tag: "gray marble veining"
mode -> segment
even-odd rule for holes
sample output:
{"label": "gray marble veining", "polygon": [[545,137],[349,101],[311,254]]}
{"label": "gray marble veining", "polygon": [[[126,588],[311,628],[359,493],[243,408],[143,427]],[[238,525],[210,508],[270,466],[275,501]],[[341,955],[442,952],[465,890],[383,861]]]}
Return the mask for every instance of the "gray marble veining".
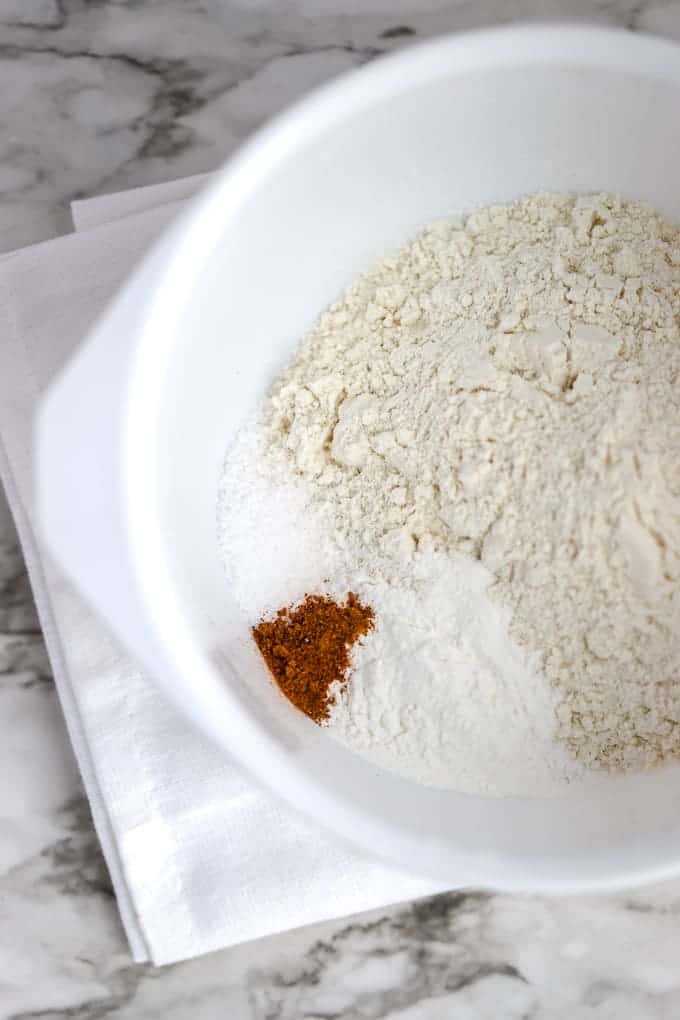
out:
{"label": "gray marble veining", "polygon": [[[131,964],[60,713],[24,569],[5,510],[0,504],[0,773],[0,1020],[78,1018],[242,1018],[246,1020],[510,1018],[670,1020],[680,1016],[680,882],[617,897],[566,900],[459,893],[273,937],[159,971]],[[319,82],[393,48],[432,34],[529,16],[589,17],[680,38],[680,4],[622,0],[476,0],[164,0],[0,0],[0,252],[69,230],[68,205],[71,199],[211,169],[264,119]]]}

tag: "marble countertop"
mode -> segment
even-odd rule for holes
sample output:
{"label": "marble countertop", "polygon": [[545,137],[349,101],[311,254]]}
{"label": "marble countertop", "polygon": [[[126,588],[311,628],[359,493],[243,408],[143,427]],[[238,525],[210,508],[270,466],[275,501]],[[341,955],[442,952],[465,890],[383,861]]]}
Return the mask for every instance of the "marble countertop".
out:
{"label": "marble countertop", "polygon": [[[0,1020],[78,1018],[234,1018],[240,1020],[317,1020],[373,1018],[408,1020],[539,1018],[554,1020],[670,1020],[680,1016],[680,882],[614,897],[555,899],[454,892],[418,903],[281,935],[159,970],[131,963],[63,724],[25,573],[6,509],[0,498],[0,996]],[[72,199],[212,169],[265,118],[317,83],[385,51],[436,33],[529,16],[584,16],[680,38],[680,4],[623,0],[409,0],[9,0],[0,0],[0,253],[69,230],[68,204]]]}

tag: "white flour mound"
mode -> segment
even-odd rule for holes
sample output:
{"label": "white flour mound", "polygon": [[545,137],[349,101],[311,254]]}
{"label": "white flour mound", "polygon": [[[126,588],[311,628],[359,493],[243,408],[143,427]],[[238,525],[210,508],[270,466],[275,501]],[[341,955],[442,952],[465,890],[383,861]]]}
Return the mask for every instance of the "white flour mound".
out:
{"label": "white flour mound", "polygon": [[351,682],[338,690],[330,719],[331,731],[341,742],[377,764],[429,785],[452,788],[461,792],[499,796],[550,796],[565,791],[566,785],[584,772],[555,738],[556,724],[555,697],[541,673],[539,658],[516,645],[508,636],[510,613],[491,600],[487,591],[493,576],[479,563],[466,557],[427,553],[413,557],[413,585],[404,587],[383,584],[362,586],[361,597],[376,610],[376,628],[354,650]]}
{"label": "white flour mound", "polygon": [[[537,195],[506,206],[477,210],[461,225],[437,223],[352,285],[304,340],[267,400],[259,427],[270,477],[298,482],[326,543],[337,548],[350,577],[394,588],[385,605],[402,605],[357,654],[357,671],[350,694],[338,701],[332,725],[347,743],[406,770],[417,767],[422,780],[444,782],[449,741],[437,719],[419,725],[428,713],[439,714],[448,696],[447,726],[458,714],[472,770],[483,765],[489,720],[507,714],[507,740],[524,711],[543,735],[550,735],[548,700],[558,698],[561,741],[586,765],[632,771],[680,754],[680,232],[647,207],[602,196]],[[542,658],[547,688],[518,676],[536,676],[516,647],[484,658],[476,647],[473,666],[456,669],[475,631],[458,626],[470,589],[442,584],[430,600],[427,585],[415,580],[418,564],[431,554],[487,572],[496,609],[477,603],[476,632],[482,636],[486,621],[508,619],[510,638]],[[493,786],[491,779],[460,772],[457,763],[448,776],[451,784]],[[396,650],[401,626],[413,666],[408,668]],[[424,617],[425,634],[438,635],[419,644],[413,628]]]}

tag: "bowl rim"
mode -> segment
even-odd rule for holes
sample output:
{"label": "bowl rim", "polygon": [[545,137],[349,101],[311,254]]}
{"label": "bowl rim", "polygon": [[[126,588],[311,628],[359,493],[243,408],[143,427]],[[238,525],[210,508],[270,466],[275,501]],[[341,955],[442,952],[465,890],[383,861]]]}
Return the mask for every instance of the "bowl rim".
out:
{"label": "bowl rim", "polygon": [[[639,861],[629,850],[580,858],[573,855],[537,856],[447,850],[445,858],[434,848],[424,847],[419,834],[387,826],[341,796],[319,788],[304,768],[268,737],[221,678],[218,669],[202,649],[187,620],[160,527],[163,516],[153,481],[154,440],[160,412],[162,365],[181,312],[219,240],[240,207],[295,148],[368,107],[450,73],[454,65],[458,74],[504,68],[560,64],[630,72],[680,85],[680,47],[669,41],[612,28],[560,22],[488,29],[440,37],[391,54],[314,90],[255,134],[218,173],[215,180],[175,225],[165,246],[167,257],[143,313],[126,395],[122,444],[122,502],[134,576],[150,629],[164,659],[154,678],[201,732],[236,759],[260,783],[292,806],[361,848],[408,869],[417,859],[420,870],[439,880],[460,886],[485,884],[501,890],[567,892],[615,889],[680,874],[680,854],[661,846]],[[177,693],[192,676],[192,700],[188,702]],[[220,702],[212,695],[219,683]]]}

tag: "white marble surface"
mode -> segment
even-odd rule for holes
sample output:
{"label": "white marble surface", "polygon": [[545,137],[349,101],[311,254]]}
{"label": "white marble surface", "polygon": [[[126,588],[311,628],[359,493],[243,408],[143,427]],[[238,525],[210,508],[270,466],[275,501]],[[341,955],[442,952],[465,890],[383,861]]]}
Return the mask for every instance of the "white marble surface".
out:
{"label": "white marble surface", "polygon": [[[674,1020],[680,1016],[680,882],[621,897],[560,900],[455,893],[405,907],[279,936],[158,971],[131,964],[64,729],[19,552],[0,501],[0,1020],[73,1018],[288,1020],[383,1018],[403,1020],[546,1018],[553,1020]],[[263,119],[319,81],[417,37],[525,16],[583,15],[680,38],[680,3],[493,0],[91,0],[0,0],[0,252],[68,230],[67,206],[71,199],[211,169]]]}

